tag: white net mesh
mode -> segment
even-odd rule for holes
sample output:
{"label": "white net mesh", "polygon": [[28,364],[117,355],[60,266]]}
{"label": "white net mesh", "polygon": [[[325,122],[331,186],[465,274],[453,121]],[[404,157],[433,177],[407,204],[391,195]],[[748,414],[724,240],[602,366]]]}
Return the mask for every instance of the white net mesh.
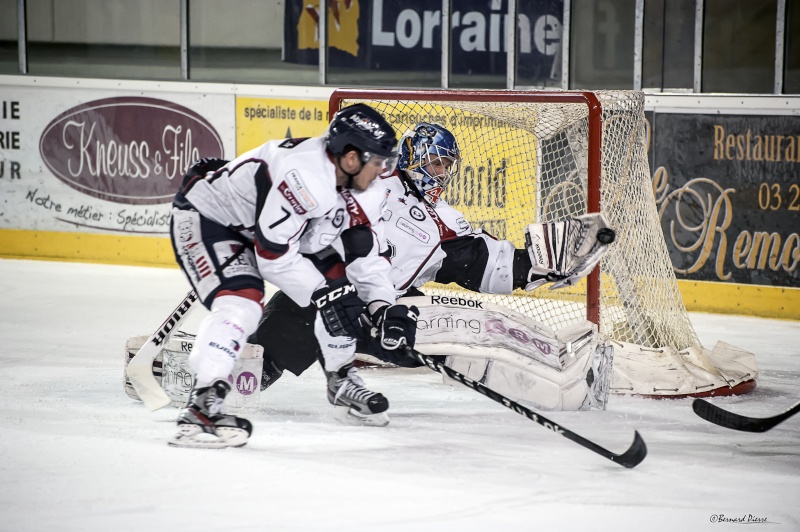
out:
{"label": "white net mesh", "polygon": [[[463,159],[459,176],[451,182],[442,198],[466,215],[467,220],[496,237],[510,240],[519,248],[524,247],[524,228],[528,223],[562,219],[586,212],[589,177],[589,108],[586,103],[560,103],[543,94],[540,102],[519,101],[513,92],[485,91],[481,101],[466,101],[477,94],[472,91],[439,91],[447,100],[426,101],[422,94],[392,92],[391,100],[377,91],[373,94],[360,93],[339,103],[339,107],[363,100],[382,112],[401,135],[420,121],[437,122],[449,128],[458,140]],[[646,152],[643,94],[635,91],[602,91],[593,93],[602,105],[602,142],[600,152],[600,206],[617,232],[617,239],[601,265],[599,292],[588,295],[586,281],[569,289],[551,291],[544,287],[532,293],[518,291],[511,295],[472,295],[513,309],[558,329],[587,317],[587,303],[599,303],[601,330],[616,340],[651,347],[670,346],[680,350],[698,343],[681,298],[658,220]],[[429,283],[424,291],[459,290],[455,285],[444,287]]]}

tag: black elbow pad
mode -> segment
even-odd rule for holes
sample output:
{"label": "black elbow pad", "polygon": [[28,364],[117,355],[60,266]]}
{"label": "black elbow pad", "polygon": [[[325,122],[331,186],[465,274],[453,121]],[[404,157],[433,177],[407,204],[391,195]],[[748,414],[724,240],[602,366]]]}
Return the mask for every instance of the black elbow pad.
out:
{"label": "black elbow pad", "polygon": [[357,225],[346,230],[341,233],[341,238],[345,254],[345,261],[348,265],[359,258],[367,257],[372,250],[375,244],[374,236],[369,225]]}
{"label": "black elbow pad", "polygon": [[436,274],[434,280],[444,284],[453,282],[466,289],[478,292],[489,260],[489,253],[487,245],[483,239],[472,235],[467,235],[443,242],[440,247],[447,255],[443,261],[441,267]]}

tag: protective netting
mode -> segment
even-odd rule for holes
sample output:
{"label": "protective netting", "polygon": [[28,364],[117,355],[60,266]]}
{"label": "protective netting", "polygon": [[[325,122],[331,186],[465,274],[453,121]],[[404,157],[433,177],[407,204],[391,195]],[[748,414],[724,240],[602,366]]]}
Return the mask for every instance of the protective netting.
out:
{"label": "protective netting", "polygon": [[[549,101],[545,94],[539,102],[519,102],[511,92],[495,91],[484,101],[464,101],[465,91],[448,91],[447,101],[423,101],[418,93],[411,99],[381,99],[361,93],[358,99],[341,101],[340,106],[363,100],[381,111],[401,135],[420,121],[438,122],[452,131],[458,140],[463,158],[459,174],[442,196],[451,205],[463,212],[471,223],[498,238],[509,239],[519,248],[524,246],[524,228],[529,223],[562,219],[587,212],[589,149],[589,108],[586,103],[560,103]],[[558,329],[587,317],[587,299],[599,301],[601,330],[616,340],[654,348],[668,346],[681,350],[698,342],[682,301],[659,223],[647,159],[643,93],[632,91],[594,91],[602,106],[602,127],[600,195],[601,209],[617,232],[617,240],[602,262],[598,294],[588,294],[585,282],[569,289],[551,291],[544,287],[532,293],[518,291],[511,295],[472,295],[513,309]],[[428,285],[425,292],[460,290],[455,286]]]}

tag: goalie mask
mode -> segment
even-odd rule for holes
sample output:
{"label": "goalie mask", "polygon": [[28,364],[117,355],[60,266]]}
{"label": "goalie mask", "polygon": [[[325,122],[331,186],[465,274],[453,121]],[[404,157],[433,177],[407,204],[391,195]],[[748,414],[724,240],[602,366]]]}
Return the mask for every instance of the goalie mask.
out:
{"label": "goalie mask", "polygon": [[406,173],[417,190],[430,205],[435,205],[444,189],[452,178],[458,174],[459,162],[461,157],[457,142],[453,134],[441,125],[421,122],[413,130],[405,134],[401,140],[399,154],[398,168]]}

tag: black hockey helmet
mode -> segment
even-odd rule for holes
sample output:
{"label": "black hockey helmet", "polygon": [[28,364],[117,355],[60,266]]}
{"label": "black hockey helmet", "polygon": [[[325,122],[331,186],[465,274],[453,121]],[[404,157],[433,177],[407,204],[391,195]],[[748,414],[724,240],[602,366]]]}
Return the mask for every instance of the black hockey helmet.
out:
{"label": "black hockey helmet", "polygon": [[349,146],[356,147],[361,153],[363,162],[367,162],[371,157],[376,156],[386,158],[393,169],[397,158],[397,141],[396,134],[393,128],[379,112],[366,104],[358,103],[339,110],[334,116],[326,132],[326,144],[329,151],[334,155],[341,156]]}

